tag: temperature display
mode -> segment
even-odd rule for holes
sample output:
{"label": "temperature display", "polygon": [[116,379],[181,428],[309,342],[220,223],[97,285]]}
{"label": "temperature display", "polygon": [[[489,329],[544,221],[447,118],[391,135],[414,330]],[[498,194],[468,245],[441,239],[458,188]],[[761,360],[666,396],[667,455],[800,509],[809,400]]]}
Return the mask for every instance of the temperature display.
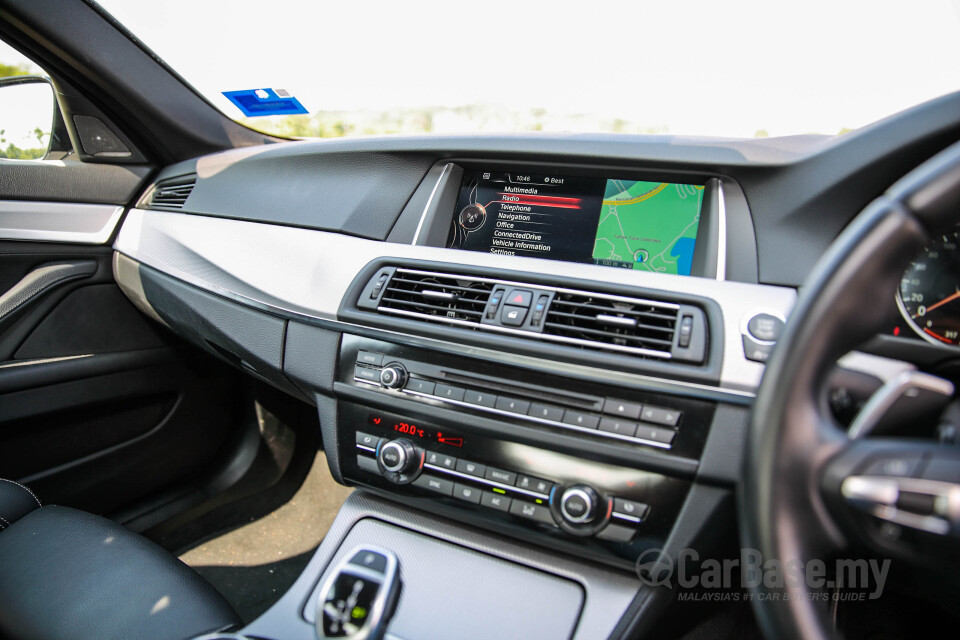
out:
{"label": "temperature display", "polygon": [[463,447],[463,438],[459,436],[454,436],[446,432],[436,430],[409,422],[393,420],[377,414],[370,414],[369,419],[370,425],[383,428],[415,439],[432,441],[456,447]]}

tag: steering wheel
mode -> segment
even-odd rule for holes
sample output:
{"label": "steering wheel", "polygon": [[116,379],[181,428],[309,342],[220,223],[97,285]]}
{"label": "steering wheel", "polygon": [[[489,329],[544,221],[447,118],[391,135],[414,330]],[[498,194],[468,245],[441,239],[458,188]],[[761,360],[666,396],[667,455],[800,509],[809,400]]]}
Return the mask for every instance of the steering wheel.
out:
{"label": "steering wheel", "polygon": [[[893,325],[895,311],[892,301],[906,266],[932,238],[952,228],[960,219],[960,146],[957,142],[904,177],[859,214],[822,257],[801,290],[801,294],[767,367],[753,407],[742,480],[738,489],[739,526],[743,547],[758,551],[763,561],[776,559],[784,566],[808,567],[811,560],[827,561],[864,545],[874,554],[927,565],[957,560],[960,525],[960,448],[927,440],[854,438],[837,426],[824,399],[827,376],[839,358]],[[788,580],[775,586],[755,579],[746,586],[761,628],[767,638],[837,638],[832,624],[824,586],[805,580]]]}

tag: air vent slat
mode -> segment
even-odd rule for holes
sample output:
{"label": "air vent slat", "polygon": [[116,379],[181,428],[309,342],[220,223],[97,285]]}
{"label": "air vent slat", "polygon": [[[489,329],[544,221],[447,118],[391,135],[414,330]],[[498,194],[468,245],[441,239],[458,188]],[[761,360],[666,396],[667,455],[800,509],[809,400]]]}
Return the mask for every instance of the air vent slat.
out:
{"label": "air vent slat", "polygon": [[471,278],[442,274],[422,274],[398,269],[387,285],[379,306],[380,311],[386,313],[416,314],[424,320],[429,321],[433,319],[438,322],[456,321],[479,326],[483,311],[493,287],[490,283]]}
{"label": "air vent slat", "polygon": [[[544,334],[596,344],[594,348],[635,347],[663,353],[663,357],[670,358],[677,321],[677,309],[666,304],[659,306],[654,301],[635,300],[569,292],[560,292],[554,299],[546,315],[544,327]],[[617,318],[623,318],[624,322],[618,323]]]}
{"label": "air vent slat", "polygon": [[166,209],[182,209],[196,184],[197,176],[193,175],[179,177],[159,182],[155,185],[148,203],[149,208]]}

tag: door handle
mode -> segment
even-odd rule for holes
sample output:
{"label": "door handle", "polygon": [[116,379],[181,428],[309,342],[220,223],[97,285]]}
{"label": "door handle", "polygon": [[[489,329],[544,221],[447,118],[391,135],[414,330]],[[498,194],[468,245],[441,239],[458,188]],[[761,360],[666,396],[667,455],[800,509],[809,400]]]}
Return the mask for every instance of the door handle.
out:
{"label": "door handle", "polygon": [[97,271],[97,262],[89,260],[52,263],[40,266],[30,272],[8,290],[0,296],[0,323],[2,323],[16,312],[25,308],[52,290],[63,284],[77,279],[89,277]]}

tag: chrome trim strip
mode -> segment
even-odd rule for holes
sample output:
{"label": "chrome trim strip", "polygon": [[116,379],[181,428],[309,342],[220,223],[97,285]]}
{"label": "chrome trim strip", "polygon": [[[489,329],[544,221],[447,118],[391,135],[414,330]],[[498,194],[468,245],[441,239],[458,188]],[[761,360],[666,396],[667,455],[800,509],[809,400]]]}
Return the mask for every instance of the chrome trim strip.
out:
{"label": "chrome trim strip", "polygon": [[356,448],[367,451],[372,453],[376,453],[376,449],[368,446],[357,443]]}
{"label": "chrome trim strip", "polygon": [[434,199],[441,184],[443,184],[446,174],[453,168],[453,163],[447,163],[444,167],[433,188],[425,205],[415,232],[412,245],[417,245],[428,213],[431,209]]}
{"label": "chrome trim strip", "polygon": [[[671,390],[742,399],[753,398],[765,366],[745,359],[738,320],[751,309],[761,306],[777,309],[786,317],[796,300],[797,292],[791,288],[652,273],[593,265],[381,242],[321,231],[183,213],[134,209],[128,211],[114,247],[120,254],[205,290],[273,313],[298,317],[309,323],[344,331],[493,361],[623,385]],[[450,264],[451,269],[464,267],[509,269],[558,279],[571,278],[608,284],[707,297],[719,303],[725,322],[715,329],[724,346],[719,386],[686,382],[645,374],[619,372],[466,345],[338,321],[337,312],[353,279],[368,263],[380,257],[410,258]]]}
{"label": "chrome trim strip", "polygon": [[110,240],[125,209],[117,205],[0,200],[0,239],[46,242],[65,242],[81,244],[104,244]]}
{"label": "chrome trim strip", "polygon": [[718,180],[718,236],[717,255],[716,280],[723,281],[726,279],[727,246],[727,226],[725,200],[722,180]]}
{"label": "chrome trim strip", "polygon": [[673,445],[635,437],[624,436],[619,434],[576,426],[565,423],[557,422],[523,414],[519,414],[489,407],[485,407],[405,389],[401,393],[412,395],[469,408],[514,418],[537,422],[545,425],[578,431],[598,436],[620,440],[634,444],[643,444],[665,449],[671,449]]}
{"label": "chrome trim strip", "polygon": [[423,467],[436,471],[484,484],[517,492],[544,500],[549,501],[549,495],[539,493],[509,485],[467,474],[429,463],[424,463]]}
{"label": "chrome trim strip", "polygon": [[621,519],[639,524],[643,522],[643,520],[636,516],[632,516],[620,513],[614,512],[611,515],[611,517]]}
{"label": "chrome trim strip", "polygon": [[380,306],[377,310],[384,313],[409,317],[426,319],[442,323],[507,334],[532,339],[551,341],[631,354],[648,356],[668,360],[672,358],[672,354],[668,352],[663,352],[642,348],[629,347],[548,334],[544,334],[494,325],[489,325],[453,318],[437,316]]}

